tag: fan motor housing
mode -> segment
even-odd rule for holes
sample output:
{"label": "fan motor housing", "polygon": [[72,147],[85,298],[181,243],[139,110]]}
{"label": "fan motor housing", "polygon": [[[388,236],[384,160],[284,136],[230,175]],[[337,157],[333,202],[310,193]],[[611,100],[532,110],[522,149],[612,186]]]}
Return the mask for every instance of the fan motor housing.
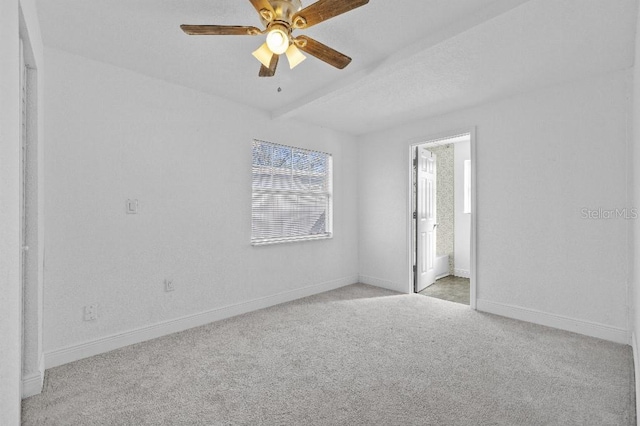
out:
{"label": "fan motor housing", "polygon": [[[281,21],[291,25],[292,21],[292,17],[294,14],[302,9],[302,4],[300,0],[269,0],[269,2],[272,6],[274,10],[276,15],[273,21]],[[269,22],[262,17],[262,23],[267,27]]]}

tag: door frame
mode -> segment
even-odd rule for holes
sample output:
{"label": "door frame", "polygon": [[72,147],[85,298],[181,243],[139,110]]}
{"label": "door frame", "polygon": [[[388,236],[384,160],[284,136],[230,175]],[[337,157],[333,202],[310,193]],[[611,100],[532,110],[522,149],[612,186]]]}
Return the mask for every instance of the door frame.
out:
{"label": "door frame", "polygon": [[407,210],[406,219],[407,251],[406,255],[407,265],[406,293],[414,293],[415,289],[415,253],[416,247],[414,213],[415,209],[415,199],[413,195],[413,188],[415,183],[414,170],[414,160],[417,146],[470,134],[471,188],[471,220],[470,275],[470,307],[475,310],[477,309],[477,223],[477,166],[476,129],[474,125],[473,127],[444,132],[426,137],[416,138],[408,141],[409,147],[407,151],[406,169],[407,183]]}
{"label": "door frame", "polygon": [[[42,391],[44,377],[43,322],[44,280],[44,139],[43,107],[43,75],[42,71],[43,52],[37,25],[37,17],[34,10],[24,8],[21,3],[19,10],[19,35],[23,48],[24,64],[26,68],[26,161],[21,168],[21,178],[27,186],[20,191],[26,190],[25,199],[19,201],[26,206],[26,216],[21,218],[20,233],[24,232],[22,226],[26,222],[26,240],[27,252],[23,248],[22,234],[18,250],[23,254],[22,258],[26,263],[20,265],[24,275],[20,281],[22,302],[21,307],[21,327],[23,339],[21,350],[22,369],[21,374],[21,394],[23,398],[38,394]],[[30,23],[35,23],[35,32],[31,32]]]}

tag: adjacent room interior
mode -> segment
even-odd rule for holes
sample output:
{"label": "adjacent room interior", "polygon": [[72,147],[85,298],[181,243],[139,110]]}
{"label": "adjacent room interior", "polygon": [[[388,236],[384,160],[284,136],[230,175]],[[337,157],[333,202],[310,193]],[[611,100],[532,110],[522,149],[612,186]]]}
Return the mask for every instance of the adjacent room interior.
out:
{"label": "adjacent room interior", "polygon": [[520,0],[393,1],[339,0],[161,1],[4,0],[0,5],[0,314],[0,425],[81,424],[519,424],[636,425],[640,283],[640,66],[638,1]]}
{"label": "adjacent room interior", "polygon": [[412,159],[412,208],[415,214],[412,230],[415,240],[412,246],[414,262],[414,276],[416,293],[471,306],[471,259],[472,247],[471,236],[472,228],[471,213],[472,203],[471,134],[467,133],[420,144],[412,148],[414,155]]}

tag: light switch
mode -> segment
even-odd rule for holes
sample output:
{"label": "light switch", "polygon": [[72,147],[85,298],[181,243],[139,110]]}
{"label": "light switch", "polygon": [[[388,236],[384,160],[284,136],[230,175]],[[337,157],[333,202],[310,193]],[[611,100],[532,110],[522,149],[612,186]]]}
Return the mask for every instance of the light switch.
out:
{"label": "light switch", "polygon": [[126,213],[129,214],[137,214],[138,212],[138,200],[136,199],[133,200],[129,199],[126,202]]}

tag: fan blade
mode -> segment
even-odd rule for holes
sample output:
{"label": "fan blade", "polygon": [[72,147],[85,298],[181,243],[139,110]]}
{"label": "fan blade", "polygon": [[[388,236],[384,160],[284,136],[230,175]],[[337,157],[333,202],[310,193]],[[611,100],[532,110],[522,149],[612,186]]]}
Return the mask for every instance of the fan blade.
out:
{"label": "fan blade", "polygon": [[211,25],[181,25],[180,27],[186,34],[193,35],[258,35],[262,33],[261,29],[251,26],[233,26]]}
{"label": "fan blade", "polygon": [[296,45],[301,50],[339,69],[343,69],[351,62],[351,58],[317,41],[306,36],[302,35],[295,38]]}
{"label": "fan blade", "polygon": [[370,0],[318,0],[318,1],[303,9],[294,14],[291,21],[296,28],[307,28],[329,19],[367,4]]}
{"label": "fan blade", "polygon": [[[276,15],[274,10],[272,6],[268,0],[250,0],[250,1],[256,10],[265,20],[270,21],[274,19]],[[270,16],[266,16],[262,13],[262,9],[267,11],[271,14],[270,18],[272,19],[266,19]]]}
{"label": "fan blade", "polygon": [[262,77],[271,77],[275,75],[276,69],[278,64],[279,56],[274,54],[271,59],[270,65],[268,68],[263,65],[261,67],[259,72],[259,76]]}

